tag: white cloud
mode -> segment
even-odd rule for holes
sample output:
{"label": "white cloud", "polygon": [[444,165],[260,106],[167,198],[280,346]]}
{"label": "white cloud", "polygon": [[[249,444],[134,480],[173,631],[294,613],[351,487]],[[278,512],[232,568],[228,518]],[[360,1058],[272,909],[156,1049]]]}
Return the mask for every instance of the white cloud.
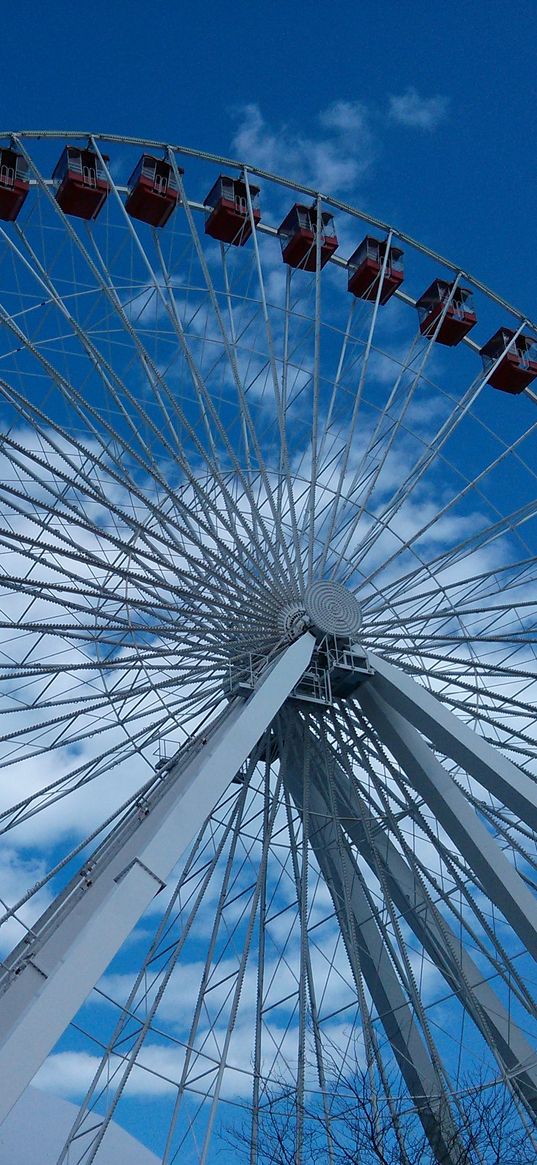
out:
{"label": "white cloud", "polygon": [[390,96],[387,113],[360,101],[336,100],[319,112],[306,133],[292,123],[272,124],[267,121],[259,105],[253,102],[235,108],[233,112],[237,125],[231,144],[233,151],[240,159],[272,172],[284,174],[300,182],[327,192],[341,192],[351,190],[364,179],[371,169],[380,150],[383,128],[390,122],[412,129],[433,130],[447,116],[448,99],[441,95],[423,96],[412,86],[403,93]]}
{"label": "white cloud", "polygon": [[352,102],[340,100],[333,103],[320,113],[319,118],[321,126],[339,133],[357,138],[360,134],[363,140],[370,136],[370,114],[366,106],[360,102]]}
{"label": "white cloud", "polygon": [[100,1058],[83,1051],[61,1052],[50,1056],[39,1070],[35,1079],[35,1085],[42,1090],[58,1095],[75,1097],[82,1096],[89,1086],[100,1062]]}
{"label": "white cloud", "polygon": [[392,95],[389,100],[389,118],[401,126],[426,130],[434,130],[440,122],[446,118],[448,107],[448,98],[438,95],[431,97],[422,97],[414,87],[409,87],[405,92],[399,95]]}
{"label": "white cloud", "polygon": [[235,114],[239,124],[232,141],[232,148],[239,156],[263,169],[290,174],[304,184],[319,187],[326,191],[351,189],[368,171],[377,151],[371,123],[371,113],[365,105],[359,102],[337,101],[320,112],[312,133],[305,135],[290,125],[270,127],[256,102],[236,109]]}
{"label": "white cloud", "polygon": [[[0,883],[1,887],[0,912],[3,914],[6,907],[22,898],[28,886],[34,885],[41,880],[46,871],[46,862],[31,855],[21,855],[14,849],[4,846],[0,858]],[[25,936],[26,930],[49,904],[52,897],[50,889],[46,888],[35,895],[17,911],[16,917],[12,916],[0,929],[0,954],[7,953]]]}

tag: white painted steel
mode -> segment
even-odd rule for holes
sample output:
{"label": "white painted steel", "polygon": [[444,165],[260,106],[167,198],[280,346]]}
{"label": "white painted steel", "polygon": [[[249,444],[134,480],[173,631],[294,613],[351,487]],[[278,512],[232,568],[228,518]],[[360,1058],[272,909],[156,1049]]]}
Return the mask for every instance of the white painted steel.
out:
{"label": "white painted steel", "polygon": [[382,827],[342,767],[340,757],[334,752],[331,757],[333,767],[341,826],[375,874],[380,869],[386,878],[389,892],[398,909],[452,989],[457,994],[486,1038],[490,1039],[501,1066],[519,1086],[532,1110],[537,1114],[537,1054],[523,1032],[509,1014],[500,997],[455,932],[425,889],[409,861],[394,844],[387,829]]}
{"label": "white painted steel", "polygon": [[502,753],[501,746],[494,747],[444,706],[439,698],[403,671],[376,654],[369,652],[368,657],[375,674],[373,687],[397,711],[430,740],[435,748],[450,757],[504,805],[511,809],[534,829],[537,829],[537,782]]}
{"label": "white painted steel", "polygon": [[[131,1087],[161,1088],[164,1162],[194,1157],[209,1164],[232,1101],[246,1106],[250,1165],[258,1165],[266,1141],[268,1096],[284,1107],[288,1159],[306,1165],[310,1143],[332,1165],[335,1137],[345,1137],[348,1084],[363,1063],[377,1116],[389,1113],[388,1146],[406,1162],[407,1119],[453,1162],[462,1094],[472,1070],[533,1129],[536,1121],[534,954],[537,857],[535,691],[537,422],[531,389],[516,401],[487,387],[477,354],[504,303],[474,280],[480,322],[457,351],[440,350],[435,340],[465,271],[375,219],[306,187],[215,156],[135,139],[83,137],[100,154],[111,192],[97,221],[82,223],[59,208],[49,174],[67,137],[21,134],[15,142],[29,162],[32,188],[19,219],[0,228],[4,260],[0,313],[0,584],[0,761],[6,797],[0,820],[15,888],[2,904],[2,931],[28,937],[2,965],[9,987],[0,1008],[8,1032],[18,1010],[29,1049],[58,1032],[135,918],[165,879],[189,829],[207,815],[147,938],[140,927],[124,956],[133,980],[122,995],[115,976],[106,977],[77,1024],[90,1030],[98,1007],[118,1007],[100,1062],[60,1159],[72,1165],[92,1165]],[[316,632],[312,673],[287,702],[290,679],[264,703],[242,742],[233,728],[248,721],[226,702],[308,625]],[[181,199],[165,229],[152,231],[125,210],[126,182],[139,148],[161,151],[172,168]],[[312,272],[279,267],[283,200],[311,199],[318,229],[326,208],[338,209],[339,251],[323,271],[319,228]],[[210,167],[229,167],[244,184],[252,235],[243,248],[204,238]],[[373,301],[347,295],[347,258],[366,231],[385,232],[386,251]],[[348,674],[332,683],[324,668],[359,635],[375,667],[355,698]],[[420,336],[414,293],[441,274],[453,283],[433,334]],[[407,284],[381,307],[389,246],[404,242]],[[38,893],[52,897],[99,839],[95,858],[36,922]],[[262,176],[262,221],[256,228],[250,183]],[[516,334],[530,326],[519,311],[505,321]],[[29,1012],[34,983],[39,998],[33,1023]],[[185,785],[184,796],[166,818],[166,808]],[[54,1054],[44,1070],[53,1075],[61,1063]]]}
{"label": "white painted steel", "polygon": [[[462,1147],[458,1145],[457,1131],[441,1075],[426,1043],[394,969],[384,935],[377,919],[373,916],[358,865],[330,802],[330,791],[324,789],[323,761],[319,764],[319,743],[313,740],[297,716],[291,710],[281,714],[285,744],[282,760],[284,780],[299,811],[304,812],[304,798],[308,795],[311,818],[311,843],[332,899],[355,979],[357,992],[361,989],[362,978],[372,998],[410,1094],[422,1121],[431,1147],[447,1165],[456,1165],[462,1156]],[[313,742],[309,776],[304,783],[302,759]]]}
{"label": "white painted steel", "polygon": [[476,874],[489,898],[498,905],[527,949],[537,958],[537,900],[488,831],[450,773],[441,764],[416,729],[378,694],[373,680],[358,691],[357,697],[371,724],[398,761],[409,780],[435,814],[438,820]]}
{"label": "white painted steel", "polygon": [[310,660],[315,639],[307,632],[266,667],[258,686],[245,703],[235,699],[216,727],[199,743],[192,760],[182,758],[170,770],[162,796],[141,809],[138,825],[113,855],[79,880],[80,892],[72,894],[60,915],[39,934],[39,922],[34,928],[36,942],[24,942],[12,956],[0,1001],[0,1075],[3,1082],[0,1097],[0,1120],[6,1116],[158,890],[163,888],[169,873],[300,678]]}

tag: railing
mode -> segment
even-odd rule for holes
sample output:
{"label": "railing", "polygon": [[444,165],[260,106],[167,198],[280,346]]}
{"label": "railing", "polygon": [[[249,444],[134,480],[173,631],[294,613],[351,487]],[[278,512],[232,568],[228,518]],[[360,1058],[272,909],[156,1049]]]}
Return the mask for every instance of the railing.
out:
{"label": "railing", "polygon": [[[289,698],[330,705],[344,681],[347,689],[360,683],[372,673],[365,653],[355,647],[350,639],[337,639],[331,636],[327,636],[318,646],[317,651],[310,666],[304,673]],[[240,664],[230,664],[228,671],[227,696],[245,696],[254,690],[267,663],[267,656],[259,656],[249,653]],[[347,679],[355,675],[357,683],[349,687]]]}

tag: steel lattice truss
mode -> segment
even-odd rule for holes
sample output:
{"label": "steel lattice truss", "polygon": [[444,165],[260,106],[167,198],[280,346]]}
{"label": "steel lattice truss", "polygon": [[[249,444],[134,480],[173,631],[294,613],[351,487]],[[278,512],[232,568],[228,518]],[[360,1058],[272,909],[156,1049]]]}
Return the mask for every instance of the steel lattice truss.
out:
{"label": "steel lattice truss", "polygon": [[[246,1113],[252,1165],[258,1160],[264,1115],[273,1096],[286,1096],[298,1165],[307,1158],[308,1124],[320,1120],[329,1162],[337,1103],[357,1063],[366,1065],[378,1103],[388,1109],[404,1161],[403,1109],[416,1115],[434,1152],[449,1165],[459,1162],[458,1111],[469,1076],[507,1091],[531,1138],[537,1115],[534,960],[537,955],[535,666],[537,413],[531,388],[517,398],[491,389],[471,338],[453,350],[435,343],[450,299],[430,336],[420,334],[415,304],[424,285],[441,274],[457,286],[468,277],[413,241],[342,204],[256,170],[187,150],[164,147],[181,199],[166,228],[154,230],[125,213],[125,184],[140,150],[164,149],[152,143],[91,137],[111,189],[98,219],[86,223],[61,211],[49,176],[64,144],[78,136],[20,134],[12,141],[30,166],[31,190],[17,221],[0,226],[1,559],[0,651],[3,863],[0,1023],[4,1115],[51,1051],[45,1074],[84,1050],[88,1091],[60,1162],[96,1163],[112,1118],[135,1125],[134,1106],[157,1097],[161,1161],[211,1161],[227,1121]],[[341,249],[322,270],[319,229],[311,272],[282,265],[276,229],[294,197],[335,213]],[[382,231],[405,248],[406,283],[385,306],[380,303],[386,262],[370,303],[347,294],[346,259],[365,231]],[[246,214],[253,223],[251,184],[262,184],[262,221],[243,248],[206,237],[204,196],[222,167],[245,182]],[[503,323],[517,336],[532,325],[474,280],[482,338]]]}

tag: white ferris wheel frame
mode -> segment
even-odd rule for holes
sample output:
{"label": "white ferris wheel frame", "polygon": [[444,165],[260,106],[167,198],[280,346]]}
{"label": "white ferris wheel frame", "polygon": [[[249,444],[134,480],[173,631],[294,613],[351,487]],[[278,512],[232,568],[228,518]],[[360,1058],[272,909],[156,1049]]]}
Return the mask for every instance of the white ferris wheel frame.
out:
{"label": "white ferris wheel frame", "polygon": [[[459,1159],[459,1145],[442,1075],[399,984],[389,949],[391,940],[378,921],[367,917],[370,911],[353,848],[382,873],[399,910],[468,1011],[528,1113],[537,1116],[537,1061],[534,1049],[437,907],[431,902],[401,849],[371,829],[372,815],[339,760],[306,712],[300,732],[289,711],[289,698],[298,692],[317,645],[307,630],[258,670],[248,695],[235,698],[202,737],[181,752],[99,849],[3,964],[0,1001],[0,1069],[6,1082],[0,1098],[0,1121],[7,1114],[148,905],[165,884],[174,865],[270,727],[279,737],[285,789],[299,813],[309,820],[309,844],[329,890],[357,988],[364,979],[431,1145],[452,1165]],[[444,706],[436,696],[383,656],[367,651],[368,676],[354,694],[381,747],[387,751],[428,806],[524,946],[537,959],[537,903],[526,882],[502,852],[438,754],[453,762],[537,833],[537,795],[535,781]],[[101,152],[102,141],[166,149],[195,239],[192,215],[206,208],[187,198],[176,158],[189,156],[240,169],[247,187],[249,217],[254,222],[249,177],[264,178],[313,198],[320,216],[322,205],[337,209],[393,236],[393,228],[335,199],[267,172],[213,155],[139,139],[75,133],[61,138],[88,139],[98,155],[135,246],[147,261],[121,198],[125,188],[117,184]],[[313,528],[318,457],[319,376],[317,359],[313,375],[313,440],[306,578],[324,569],[338,507],[333,505],[325,553],[316,561]],[[237,386],[241,380],[201,246],[194,243]],[[289,482],[292,471],[285,433],[285,407],[271,350],[281,449],[281,473]],[[446,422],[414,468],[412,482],[418,481],[445,443],[450,428]],[[9,135],[27,159],[45,198],[53,201],[52,185],[39,176],[24,142],[56,133]],[[320,229],[316,245],[314,344],[317,353],[320,340]],[[454,272],[454,289],[466,273],[399,231],[395,236]],[[473,278],[472,283],[499,306],[516,314],[517,324],[512,343],[532,323]],[[321,753],[333,763],[336,806],[323,786]],[[459,415],[470,409],[487,378],[478,375],[460,404]],[[64,310],[50,279],[35,258],[35,274],[60,311]],[[365,350],[364,377],[378,311],[385,259]],[[168,315],[173,309],[148,260],[148,274]],[[307,755],[311,784],[306,809],[300,773]],[[290,556],[288,546],[275,572],[281,591]],[[103,367],[89,337],[78,337],[98,370]],[[353,429],[352,425],[335,496],[341,496]],[[263,554],[264,520],[260,516],[253,555]],[[386,526],[402,501],[397,492],[381,520]],[[246,437],[254,456],[260,452],[252,425]],[[292,507],[288,519],[296,543],[300,532]],[[269,316],[261,278],[261,300],[270,343]],[[15,336],[27,342],[15,321],[2,318]],[[402,302],[415,307],[415,299],[400,290],[395,293]],[[13,251],[17,245],[2,228],[0,236]],[[427,1028],[417,997],[414,1005],[426,1034]],[[273,519],[281,517],[282,498],[276,499]],[[304,973],[312,996],[311,973],[305,958]],[[258,232],[277,235],[276,229],[261,223]],[[77,238],[67,217],[63,214],[65,232]],[[260,271],[256,230],[252,242]],[[468,336],[464,344],[477,351],[479,346]],[[347,264],[335,255],[330,261],[338,267]]]}

